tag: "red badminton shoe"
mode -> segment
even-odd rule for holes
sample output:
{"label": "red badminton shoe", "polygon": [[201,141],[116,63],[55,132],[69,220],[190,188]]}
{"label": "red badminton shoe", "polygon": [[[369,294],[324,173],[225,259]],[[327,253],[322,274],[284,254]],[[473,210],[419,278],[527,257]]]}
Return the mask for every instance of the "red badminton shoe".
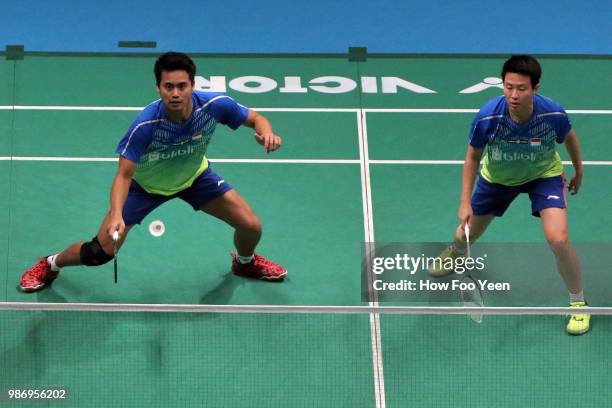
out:
{"label": "red badminton shoe", "polygon": [[238,275],[257,279],[268,280],[282,280],[287,273],[287,270],[281,266],[259,255],[255,254],[253,260],[247,264],[243,264],[238,261],[236,253],[231,253],[232,259],[232,272]]}
{"label": "red badminton shoe", "polygon": [[20,287],[23,292],[32,292],[40,290],[49,285],[57,278],[59,271],[52,271],[50,266],[47,261],[46,257],[40,259],[40,261],[27,270],[22,276],[20,280]]}

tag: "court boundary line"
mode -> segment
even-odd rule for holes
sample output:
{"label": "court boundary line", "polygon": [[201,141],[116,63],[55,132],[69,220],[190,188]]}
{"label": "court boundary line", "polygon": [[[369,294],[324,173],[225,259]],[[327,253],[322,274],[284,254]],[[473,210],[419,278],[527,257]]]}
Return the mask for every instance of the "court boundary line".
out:
{"label": "court boundary line", "polygon": [[[365,256],[366,265],[371,265],[371,260],[374,250],[372,243],[375,242],[374,237],[373,211],[372,207],[370,170],[369,167],[369,150],[368,146],[366,114],[360,110],[356,115],[359,147],[360,163],[360,176],[361,184],[364,228]],[[381,338],[380,317],[378,313],[370,313],[369,315],[372,363],[375,391],[375,398],[376,408],[386,408],[386,401],[384,379],[384,370],[382,353]],[[379,307],[377,293],[374,292],[372,298],[367,300],[370,307]],[[372,284],[372,274],[368,267],[367,280],[370,288]]]}
{"label": "court boundary line", "polygon": [[[174,312],[207,313],[264,313],[277,314],[281,313],[292,314],[372,314],[370,313],[401,315],[467,315],[477,312],[484,315],[564,315],[576,313],[577,309],[569,307],[553,307],[491,306],[475,307],[453,306],[350,306],[316,305],[228,305],[202,304],[153,304],[139,303],[135,304],[125,303],[89,303],[67,302],[58,303],[48,302],[0,302],[0,311],[62,311],[85,312]],[[612,306],[602,307],[589,306],[583,310],[592,315],[612,315]]]}
{"label": "court boundary line", "polygon": [[[212,163],[232,163],[255,164],[359,164],[362,162],[358,159],[264,159],[242,158],[219,158],[207,157]],[[29,161],[52,162],[118,162],[118,157],[77,157],[43,156],[0,156],[0,161]],[[462,160],[422,160],[400,159],[368,159],[368,164],[387,165],[461,165],[465,162]],[[581,162],[586,166],[612,166],[612,161],[587,161]],[[571,165],[572,161],[561,161],[565,165]]]}
{"label": "court boundary line", "polygon": [[[356,159],[250,159],[246,158],[242,159],[228,158],[214,158],[208,157],[209,161],[216,163],[262,163],[285,164],[360,164],[360,160]],[[119,157],[47,157],[37,156],[0,156],[0,161],[25,161],[74,162],[117,162]]]}
{"label": "court boundary line", "polygon": [[[262,112],[333,112],[356,113],[360,112],[369,113],[477,113],[480,109],[468,108],[325,108],[321,107],[309,108],[296,107],[294,108],[287,108],[253,107],[254,110]],[[64,111],[141,111],[146,107],[93,106],[44,105],[0,105],[0,110],[9,110]],[[612,109],[566,109],[567,114],[591,114],[612,115]]]}
{"label": "court boundary line", "polygon": [[[8,176],[9,180],[7,200],[7,226],[6,224],[7,231],[11,231],[13,226],[13,208],[12,204],[13,196],[13,183],[12,181],[14,173],[14,168],[13,161],[10,161],[8,167]],[[6,271],[4,279],[5,279],[5,299],[8,299],[9,293],[9,276],[10,266],[11,240],[7,236],[6,253]],[[17,90],[16,66],[17,62],[15,59],[10,65],[12,65],[12,86],[10,90],[11,94],[11,100],[14,101]],[[9,147],[11,152],[13,153],[15,133],[15,116],[14,112],[10,114],[10,122],[11,124],[9,138]]]}

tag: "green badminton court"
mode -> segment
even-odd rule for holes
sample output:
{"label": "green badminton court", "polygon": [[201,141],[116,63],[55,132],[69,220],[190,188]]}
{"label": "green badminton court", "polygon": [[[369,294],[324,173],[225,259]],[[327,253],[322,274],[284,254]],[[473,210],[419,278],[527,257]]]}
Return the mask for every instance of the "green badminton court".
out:
{"label": "green badminton court", "polygon": [[[132,231],[119,256],[119,282],[114,284],[112,263],[96,268],[66,268],[52,287],[29,295],[17,290],[19,276],[40,257],[94,236],[108,207],[110,186],[116,169],[115,146],[141,109],[157,97],[152,69],[156,56],[140,55],[30,53],[20,60],[0,59],[0,221],[0,300],[6,302],[357,306],[369,304],[361,296],[361,265],[363,242],[448,242],[455,227],[462,167],[470,124],[478,108],[487,100],[502,93],[496,82],[503,59],[495,57],[463,57],[375,56],[355,63],[344,56],[197,56],[197,88],[221,91],[268,116],[284,143],[280,151],[266,156],[248,129],[218,127],[207,152],[214,168],[247,199],[264,223],[264,234],[258,252],[285,266],[290,273],[282,284],[243,279],[230,273],[232,231],[222,223],[176,200],[157,209]],[[609,404],[612,319],[595,315],[591,332],[581,337],[566,336],[564,316],[487,316],[480,326],[464,316],[324,314],[120,313],[4,311],[0,313],[1,406],[14,406],[6,397],[7,389],[66,388],[69,399],[59,402],[22,401],[16,406],[283,407],[600,407]],[[612,167],[610,58],[547,57],[541,59],[544,73],[540,92],[564,105],[581,142],[586,177],[579,195],[569,197],[570,237],[578,244],[610,245]],[[493,243],[543,243],[540,222],[531,216],[528,198],[520,196],[503,218],[496,220],[482,240]],[[585,292],[603,306],[610,289],[607,269],[599,266],[611,253],[603,250],[583,259]],[[544,288],[558,294],[558,306],[566,306],[567,295],[552,263],[541,271]],[[153,238],[146,226],[156,218],[165,222],[166,234]],[[558,147],[564,160],[569,160],[563,146]]]}

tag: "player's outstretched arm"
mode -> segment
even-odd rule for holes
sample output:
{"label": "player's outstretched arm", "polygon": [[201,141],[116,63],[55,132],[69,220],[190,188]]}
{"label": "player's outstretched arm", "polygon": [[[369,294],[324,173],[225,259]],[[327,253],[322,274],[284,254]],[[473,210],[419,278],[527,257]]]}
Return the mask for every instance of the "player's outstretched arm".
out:
{"label": "player's outstretched arm", "polygon": [[279,149],[281,147],[282,141],[281,137],[274,134],[271,124],[268,119],[264,116],[251,109],[249,109],[248,117],[244,123],[244,125],[254,129],[255,131],[255,138],[258,143],[263,146],[266,153],[269,153]]}
{"label": "player's outstretched arm", "polygon": [[574,169],[574,175],[571,180],[568,186],[568,191],[573,195],[577,194],[580,188],[582,182],[583,174],[583,167],[580,150],[580,147],[577,135],[572,128],[566,137],[565,142],[566,149],[571,159]]}

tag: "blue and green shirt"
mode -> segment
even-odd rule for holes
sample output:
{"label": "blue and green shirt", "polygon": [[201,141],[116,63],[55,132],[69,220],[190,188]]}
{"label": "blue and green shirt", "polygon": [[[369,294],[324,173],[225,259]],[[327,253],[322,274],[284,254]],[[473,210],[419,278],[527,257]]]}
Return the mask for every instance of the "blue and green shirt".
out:
{"label": "blue and green shirt", "polygon": [[565,110],[555,102],[543,96],[536,94],[533,101],[533,113],[527,122],[519,124],[514,122],[510,116],[507,102],[503,96],[492,99],[483,106],[472,123],[470,134],[470,143],[474,148],[485,148],[481,176],[489,182],[512,186],[523,184],[535,179],[557,176],[563,174],[563,165],[555,147],[556,143],[563,143],[571,129],[571,124]]}
{"label": "blue and green shirt", "polygon": [[237,103],[231,98],[223,94],[208,92],[194,91],[192,96],[193,110],[189,119],[182,123],[175,123],[166,118],[164,104],[160,99],[147,106],[132,124],[116,148],[116,152],[129,160],[138,164],[133,179],[149,193],[171,195],[191,186],[194,180],[207,169],[209,163],[205,155],[207,147],[218,122],[235,130],[244,123],[248,115],[248,108]]}

